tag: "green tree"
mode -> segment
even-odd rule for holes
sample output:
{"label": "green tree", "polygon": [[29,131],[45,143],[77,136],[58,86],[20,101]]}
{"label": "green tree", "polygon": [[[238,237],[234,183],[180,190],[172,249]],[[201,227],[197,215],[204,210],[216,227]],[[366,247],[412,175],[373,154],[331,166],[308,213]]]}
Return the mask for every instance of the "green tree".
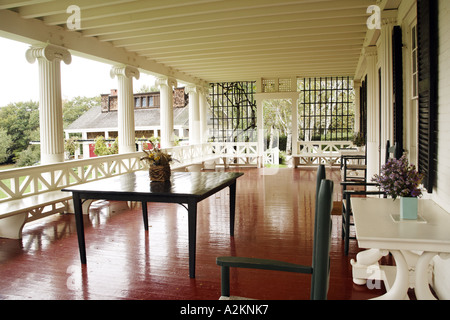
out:
{"label": "green tree", "polygon": [[10,148],[11,152],[11,155],[17,157],[19,153],[28,148],[30,142],[36,137],[36,133],[39,129],[39,110],[38,103],[33,101],[21,102],[8,104],[7,106],[0,108],[0,129],[5,130],[7,134],[12,140],[12,144]]}
{"label": "green tree", "polygon": [[28,148],[18,153],[16,158],[15,161],[15,165],[16,167],[20,167],[36,165],[40,160],[40,145],[34,144],[33,145],[29,145]]}
{"label": "green tree", "polygon": [[0,129],[0,163],[5,163],[11,156],[11,149],[12,141],[11,137],[7,134],[6,130]]}
{"label": "green tree", "polygon": [[159,92],[159,88],[157,86],[153,85],[152,86],[146,85],[142,85],[141,88],[135,93],[142,93],[155,92]]}
{"label": "green tree", "polygon": [[67,128],[70,124],[76,120],[83,114],[90,109],[95,106],[99,106],[101,102],[101,96],[94,97],[88,98],[90,97],[82,97],[78,96],[70,100],[63,101],[63,118],[64,128]]}
{"label": "green tree", "polygon": [[97,136],[95,140],[94,151],[94,153],[98,156],[110,155],[119,153],[118,152],[118,139],[116,138],[114,142],[110,145],[109,144],[103,136]]}

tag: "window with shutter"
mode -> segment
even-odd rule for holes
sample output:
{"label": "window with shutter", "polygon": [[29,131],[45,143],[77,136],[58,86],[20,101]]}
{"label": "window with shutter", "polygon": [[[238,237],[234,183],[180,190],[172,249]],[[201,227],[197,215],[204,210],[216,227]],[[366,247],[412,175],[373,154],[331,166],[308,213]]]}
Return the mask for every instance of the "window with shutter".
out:
{"label": "window with shutter", "polygon": [[360,122],[359,120],[360,126],[359,130],[363,135],[367,143],[366,137],[367,139],[367,74],[362,82],[360,92]]}
{"label": "window with shutter", "polygon": [[403,145],[403,62],[402,47],[403,49],[402,38],[402,31],[400,26],[394,26],[393,31],[392,39],[393,57],[393,111],[394,133],[394,141],[397,145],[398,154],[394,155],[398,158],[400,157],[404,150]]}
{"label": "window with shutter", "polygon": [[418,88],[419,102],[418,147],[419,151],[418,158],[418,168],[425,176],[423,183],[428,192],[432,192],[435,178],[437,139],[436,128],[437,130],[437,116],[438,62],[437,57],[438,39],[437,18],[438,20],[437,1],[431,0],[417,0],[417,30],[418,52]]}

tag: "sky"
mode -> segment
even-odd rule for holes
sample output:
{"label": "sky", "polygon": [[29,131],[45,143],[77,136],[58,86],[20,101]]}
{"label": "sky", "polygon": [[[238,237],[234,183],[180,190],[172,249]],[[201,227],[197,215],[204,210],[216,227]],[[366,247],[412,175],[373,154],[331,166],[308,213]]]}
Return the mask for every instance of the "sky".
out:
{"label": "sky", "polygon": [[[38,65],[37,61],[31,64],[25,59],[25,54],[30,45],[0,37],[0,107],[8,105],[10,103],[33,100],[34,101],[39,101],[39,88]],[[115,89],[118,87],[117,78],[112,79],[110,76],[111,65],[106,64],[72,55],[72,62],[68,65],[61,61],[61,87],[63,99],[71,99],[77,96],[93,97],[105,93],[109,93],[111,89]],[[143,85],[154,86],[155,77],[141,73],[139,80],[133,79],[133,87],[135,92],[139,90]]]}

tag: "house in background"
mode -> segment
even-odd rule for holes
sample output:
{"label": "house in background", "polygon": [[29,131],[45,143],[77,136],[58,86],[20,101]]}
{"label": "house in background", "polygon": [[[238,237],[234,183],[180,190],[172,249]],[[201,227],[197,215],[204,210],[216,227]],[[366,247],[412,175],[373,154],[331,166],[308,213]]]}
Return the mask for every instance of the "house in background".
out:
{"label": "house in background", "polygon": [[[70,137],[74,134],[81,134],[82,153],[84,158],[96,156],[94,152],[94,139],[102,135],[106,140],[118,138],[118,90],[113,88],[109,94],[101,94],[101,105],[92,108],[86,112],[69,126],[65,131],[66,138]],[[138,139],[142,138],[159,137],[161,132],[160,119],[160,92],[149,92],[147,93],[138,93],[134,94],[135,132],[135,137]],[[183,87],[174,89],[173,96],[174,135],[181,140],[188,138],[189,134],[189,111],[187,107],[188,103],[188,98]]]}

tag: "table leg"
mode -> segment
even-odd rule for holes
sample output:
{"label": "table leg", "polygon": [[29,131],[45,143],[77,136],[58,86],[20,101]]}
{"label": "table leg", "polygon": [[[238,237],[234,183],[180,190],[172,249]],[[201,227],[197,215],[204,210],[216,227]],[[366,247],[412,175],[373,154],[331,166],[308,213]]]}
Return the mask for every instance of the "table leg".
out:
{"label": "table leg", "polygon": [[143,216],[144,226],[145,231],[148,231],[148,215],[147,202],[143,201],[142,204],[142,212]]}
{"label": "table leg", "polygon": [[190,278],[195,278],[195,271],[196,249],[196,235],[197,213],[197,201],[193,201],[188,204],[188,231],[189,253],[189,274]]}
{"label": "table leg", "polygon": [[73,200],[75,215],[77,233],[79,249],[81,262],[82,264],[86,264],[86,249],[85,245],[84,226],[82,208],[82,203],[78,193],[73,193]]}
{"label": "table leg", "polygon": [[438,254],[437,252],[424,252],[419,258],[416,264],[415,269],[415,292],[417,300],[436,300],[436,299],[430,290],[428,280],[428,270],[429,264],[432,258]]}
{"label": "table leg", "polygon": [[395,250],[390,250],[395,260],[396,268],[396,275],[394,283],[390,290],[383,295],[374,299],[381,300],[402,300],[406,298],[409,286],[409,272],[408,265],[401,251]]}
{"label": "table leg", "polygon": [[235,215],[235,211],[236,193],[236,180],[234,183],[229,186],[230,192],[230,236],[234,236]]}

